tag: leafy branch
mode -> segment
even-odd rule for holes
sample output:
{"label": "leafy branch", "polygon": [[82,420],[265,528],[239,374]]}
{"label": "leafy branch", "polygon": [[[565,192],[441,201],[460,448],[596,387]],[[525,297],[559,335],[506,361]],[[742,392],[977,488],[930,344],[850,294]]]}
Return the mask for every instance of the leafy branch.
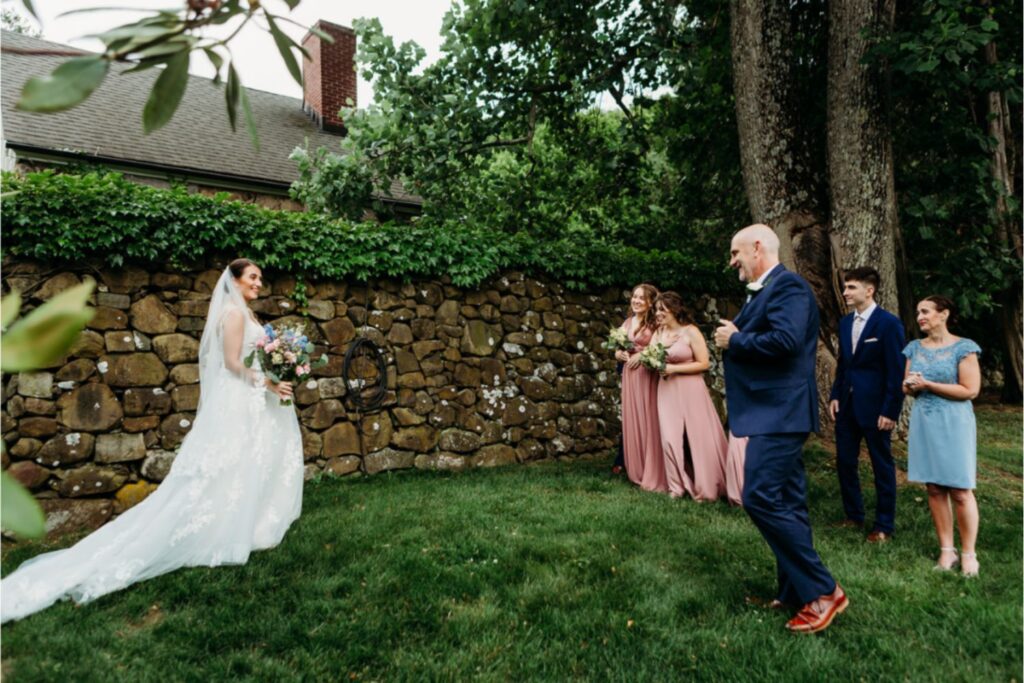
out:
{"label": "leafy branch", "polygon": [[[236,129],[240,105],[254,146],[259,147],[258,135],[248,99],[237,72],[229,44],[243,28],[255,19],[262,20],[291,76],[301,85],[302,75],[296,53],[308,58],[306,50],[280,29],[279,20],[302,26],[286,16],[273,14],[258,0],[248,0],[243,7],[242,0],[189,0],[181,10],[158,10],[136,21],[124,24],[93,36],[103,42],[105,49],[102,53],[83,55],[79,52],[26,50],[4,47],[3,52],[73,56],[46,76],[31,78],[26,82],[17,106],[23,110],[44,113],[65,111],[85,101],[104,81],[113,62],[136,62],[126,73],[162,66],[163,70],[156,80],[143,110],[142,120],[145,133],[157,130],[169,122],[180,104],[188,85],[188,71],[193,53],[201,52],[215,68],[214,83],[222,83],[222,72],[226,72],[225,95],[226,110],[232,130]],[[227,25],[234,21],[239,22],[225,38],[205,37],[205,30]],[[327,42],[334,42],[329,35],[313,27],[306,28]],[[112,8],[90,8],[68,12],[64,15],[108,10]],[[302,0],[284,0],[290,10],[294,10]],[[36,15],[30,0],[23,0],[26,10]]]}

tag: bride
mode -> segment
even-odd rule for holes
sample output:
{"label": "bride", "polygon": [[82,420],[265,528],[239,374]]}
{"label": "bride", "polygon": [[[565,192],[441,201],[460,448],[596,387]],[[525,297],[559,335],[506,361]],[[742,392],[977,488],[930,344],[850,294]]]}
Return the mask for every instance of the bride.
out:
{"label": "bride", "polygon": [[151,496],[72,547],[34,557],[0,582],[0,623],[22,618],[69,597],[80,604],[183,566],[213,566],[245,563],[251,551],[275,547],[301,511],[303,464],[301,436],[293,408],[280,406],[280,400],[291,398],[292,386],[285,382],[274,384],[257,370],[245,368],[241,359],[264,332],[246,303],[257,298],[262,285],[260,267],[246,259],[237,259],[228,266],[215,286],[200,345],[199,364],[202,394],[193,427],[183,442],[168,476]]}

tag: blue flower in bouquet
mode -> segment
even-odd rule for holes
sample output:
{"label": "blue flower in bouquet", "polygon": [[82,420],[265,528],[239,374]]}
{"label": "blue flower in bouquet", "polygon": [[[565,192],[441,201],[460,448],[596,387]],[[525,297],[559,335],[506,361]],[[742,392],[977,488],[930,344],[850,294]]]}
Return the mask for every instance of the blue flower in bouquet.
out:
{"label": "blue flower in bouquet", "polygon": [[[245,366],[251,367],[258,362],[260,368],[272,382],[288,381],[292,382],[305,380],[315,368],[324,367],[328,361],[326,353],[314,361],[310,356],[316,349],[301,328],[289,327],[278,330],[268,324],[263,326],[264,336],[254,342],[252,352],[243,359]],[[291,400],[283,400],[280,405],[291,405]]]}

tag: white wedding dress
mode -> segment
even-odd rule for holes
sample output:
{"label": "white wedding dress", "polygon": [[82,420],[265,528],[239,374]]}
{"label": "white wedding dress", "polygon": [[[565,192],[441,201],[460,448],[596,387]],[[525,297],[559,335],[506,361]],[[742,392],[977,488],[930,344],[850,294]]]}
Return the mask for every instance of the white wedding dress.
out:
{"label": "white wedding dress", "polygon": [[245,564],[251,551],[270,548],[279,544],[290,525],[300,515],[303,479],[302,439],[293,407],[280,405],[277,396],[263,388],[263,376],[242,367],[239,356],[226,363],[224,354],[240,347],[244,356],[262,333],[226,269],[215,288],[200,348],[200,378],[202,395],[193,426],[182,445],[167,477],[148,498],[70,548],[33,557],[0,582],[0,623],[22,618],[69,597],[80,604],[181,567]]}

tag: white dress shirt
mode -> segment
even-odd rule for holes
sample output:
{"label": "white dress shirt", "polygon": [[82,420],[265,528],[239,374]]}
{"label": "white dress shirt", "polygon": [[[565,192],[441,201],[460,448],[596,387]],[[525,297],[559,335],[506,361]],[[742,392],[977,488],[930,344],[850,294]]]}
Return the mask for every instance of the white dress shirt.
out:
{"label": "white dress shirt", "polygon": [[877,307],[876,303],[872,302],[863,312],[854,312],[854,317],[851,335],[851,348],[854,353],[859,343],[860,336],[861,336],[869,318]]}
{"label": "white dress shirt", "polygon": [[[777,265],[767,270],[752,283],[748,284],[753,284],[764,285],[764,282],[775,269],[779,267]],[[752,293],[748,293],[746,298],[746,302],[749,303],[752,298]]]}

